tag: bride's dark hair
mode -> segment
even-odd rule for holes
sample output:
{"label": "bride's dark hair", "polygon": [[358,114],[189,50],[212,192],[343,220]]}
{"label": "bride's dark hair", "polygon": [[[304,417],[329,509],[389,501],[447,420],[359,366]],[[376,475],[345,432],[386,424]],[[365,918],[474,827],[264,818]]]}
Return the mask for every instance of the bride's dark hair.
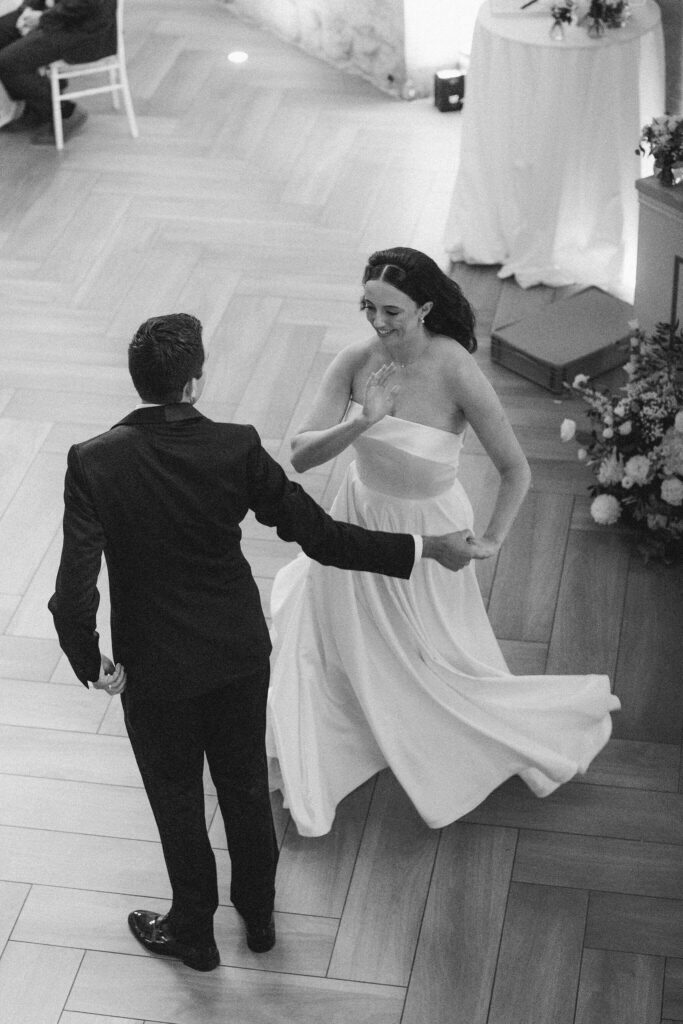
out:
{"label": "bride's dark hair", "polygon": [[431,300],[433,305],[424,322],[426,328],[433,334],[440,334],[454,339],[471,353],[476,350],[477,344],[474,332],[475,318],[474,312],[457,283],[449,278],[430,257],[417,250],[405,247],[395,247],[374,252],[369,259],[363,275],[363,284],[370,280],[381,280],[391,285],[408,296],[419,306]]}

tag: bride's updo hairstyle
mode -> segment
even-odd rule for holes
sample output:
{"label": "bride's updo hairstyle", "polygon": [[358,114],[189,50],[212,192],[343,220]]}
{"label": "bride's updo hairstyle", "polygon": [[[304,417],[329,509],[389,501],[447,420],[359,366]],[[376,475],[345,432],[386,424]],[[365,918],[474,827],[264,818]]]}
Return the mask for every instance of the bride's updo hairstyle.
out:
{"label": "bride's updo hairstyle", "polygon": [[434,260],[420,251],[405,247],[395,247],[373,253],[369,259],[363,275],[362,283],[372,280],[384,281],[405,294],[419,306],[430,301],[434,304],[424,321],[425,327],[433,334],[443,335],[452,338],[463,346],[471,354],[478,348],[474,333],[475,317],[473,310],[458,285],[441,270]]}

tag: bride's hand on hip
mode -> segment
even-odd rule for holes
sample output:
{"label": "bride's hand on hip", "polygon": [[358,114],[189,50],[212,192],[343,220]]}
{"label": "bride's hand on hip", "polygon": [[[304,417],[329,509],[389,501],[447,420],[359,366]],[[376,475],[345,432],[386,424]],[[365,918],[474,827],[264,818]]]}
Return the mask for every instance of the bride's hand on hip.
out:
{"label": "bride's hand on hip", "polygon": [[391,363],[384,365],[377,371],[369,376],[365,390],[362,414],[368,425],[374,424],[393,411],[395,397],[400,389],[398,385],[390,383],[397,367]]}

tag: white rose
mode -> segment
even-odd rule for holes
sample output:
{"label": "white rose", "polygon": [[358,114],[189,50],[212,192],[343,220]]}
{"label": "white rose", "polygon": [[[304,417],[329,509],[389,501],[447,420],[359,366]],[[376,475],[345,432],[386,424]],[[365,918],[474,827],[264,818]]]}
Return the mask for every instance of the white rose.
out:
{"label": "white rose", "polygon": [[631,433],[632,429],[632,424],[630,420],[628,420],[621,424],[618,429],[621,435],[627,435]]}
{"label": "white rose", "polygon": [[683,482],[677,477],[672,477],[663,481],[660,492],[663,500],[668,504],[675,506],[680,506],[683,502]]}
{"label": "white rose", "polygon": [[602,434],[603,438],[608,439],[612,438],[614,434],[614,430],[610,427],[608,427],[603,430]]}
{"label": "white rose", "polygon": [[576,422],[566,417],[562,422],[560,429],[560,436],[562,441],[565,442],[572,440],[576,432]]}
{"label": "white rose", "polygon": [[628,326],[631,331],[637,331],[639,328],[639,321],[636,319],[632,319],[628,321]]}
{"label": "white rose", "polygon": [[683,409],[677,412],[674,422],[674,430],[677,432],[683,433]]}
{"label": "white rose", "polygon": [[651,465],[649,459],[644,455],[634,455],[626,463],[624,467],[624,472],[635,484],[642,485],[646,483],[651,471]]}
{"label": "white rose", "polygon": [[621,481],[621,486],[625,489],[629,489],[633,487],[635,482],[630,476],[624,475]]}
{"label": "white rose", "polygon": [[595,522],[601,525],[611,525],[617,522],[621,514],[621,505],[617,498],[612,495],[606,494],[601,494],[596,497],[591,504],[590,509],[591,515]]}
{"label": "white rose", "polygon": [[633,362],[629,361],[624,364],[623,368],[626,373],[630,378],[634,373],[636,368]]}
{"label": "white rose", "polygon": [[587,375],[583,374],[579,374],[575,376],[573,382],[572,387],[577,388],[581,387],[588,383],[589,379]]}
{"label": "white rose", "polygon": [[587,459],[588,453],[585,448],[579,448],[577,452],[577,456],[578,460],[582,462]]}

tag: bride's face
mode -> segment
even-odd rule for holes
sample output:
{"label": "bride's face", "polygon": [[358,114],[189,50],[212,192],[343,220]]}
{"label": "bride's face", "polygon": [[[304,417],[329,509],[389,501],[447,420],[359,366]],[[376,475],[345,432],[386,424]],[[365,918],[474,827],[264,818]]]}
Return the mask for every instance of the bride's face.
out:
{"label": "bride's face", "polygon": [[367,319],[382,340],[395,344],[401,341],[409,342],[420,335],[422,325],[419,318],[429,309],[419,306],[407,295],[388,283],[378,280],[371,280],[365,283],[363,306]]}

